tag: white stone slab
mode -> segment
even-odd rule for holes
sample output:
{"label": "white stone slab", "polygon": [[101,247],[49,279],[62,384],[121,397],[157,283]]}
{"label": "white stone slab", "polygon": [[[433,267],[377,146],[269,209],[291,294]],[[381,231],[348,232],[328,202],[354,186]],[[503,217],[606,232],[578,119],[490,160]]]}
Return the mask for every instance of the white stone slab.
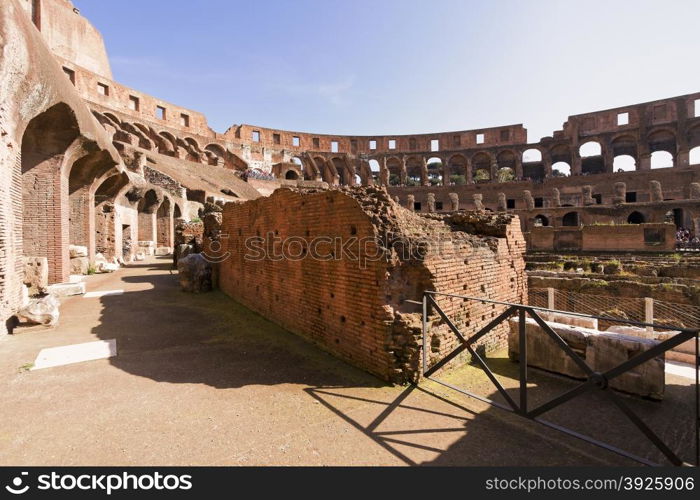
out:
{"label": "white stone slab", "polygon": [[690,379],[695,380],[695,371],[693,365],[672,361],[665,361],[665,372],[671,374],[682,377]]}
{"label": "white stone slab", "polygon": [[97,341],[79,344],[42,349],[39,353],[31,370],[67,365],[87,361],[101,359],[106,359],[117,355],[116,338],[104,341]]}
{"label": "white stone slab", "polygon": [[55,296],[60,297],[64,297],[76,295],[80,295],[84,294],[86,290],[84,281],[79,283],[62,283],[50,285],[48,288],[48,293]]}
{"label": "white stone slab", "polygon": [[97,298],[106,296],[117,295],[122,295],[124,292],[123,288],[118,290],[95,291],[85,293],[83,298]]}

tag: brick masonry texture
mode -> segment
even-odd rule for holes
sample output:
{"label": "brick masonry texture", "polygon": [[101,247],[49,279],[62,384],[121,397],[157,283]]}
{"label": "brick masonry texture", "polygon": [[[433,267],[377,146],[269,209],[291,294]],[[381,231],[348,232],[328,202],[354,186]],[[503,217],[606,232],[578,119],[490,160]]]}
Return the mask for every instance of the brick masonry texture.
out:
{"label": "brick masonry texture", "polygon": [[[425,290],[519,302],[526,297],[523,254],[525,245],[516,217],[464,214],[444,219],[422,217],[397,205],[383,189],[370,187],[323,191],[280,189],[267,198],[226,205],[223,212],[221,254],[227,257],[219,264],[219,287],[234,299],[293,332],[301,335],[341,358],[386,380],[400,384],[419,378],[421,325],[419,307],[406,301],[420,301]],[[468,303],[462,299],[438,298],[438,302],[466,333],[474,332],[499,313],[498,307]],[[456,346],[454,338],[436,316],[432,315],[431,357],[443,356]],[[488,339],[489,347],[505,346],[508,328],[506,324]],[[346,243],[347,251],[341,252],[341,245],[329,241]]]}

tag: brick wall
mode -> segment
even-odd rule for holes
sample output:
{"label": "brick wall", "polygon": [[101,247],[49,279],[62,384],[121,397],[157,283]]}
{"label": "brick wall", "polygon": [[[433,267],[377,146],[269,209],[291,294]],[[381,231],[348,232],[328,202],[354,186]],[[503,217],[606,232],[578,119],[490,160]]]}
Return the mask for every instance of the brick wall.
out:
{"label": "brick wall", "polygon": [[[494,226],[495,217],[483,216],[481,230],[470,224],[421,217],[397,206],[381,188],[353,188],[341,190],[303,192],[287,189],[278,190],[270,197],[238,204],[229,203],[224,209],[222,227],[222,255],[227,256],[219,266],[220,288],[232,298],[290,330],[305,337],[341,358],[386,380],[400,383],[418,378],[421,334],[419,308],[406,301],[421,300],[424,289],[517,301],[524,299],[525,287],[523,254],[524,242],[516,218],[502,215]],[[499,312],[490,306],[480,306],[460,300],[438,299],[464,329],[474,330]],[[445,329],[436,318],[431,339],[433,357],[444,355],[452,346]],[[506,325],[492,344],[505,345]],[[425,255],[416,254],[416,248],[427,248]],[[491,236],[483,236],[483,228],[491,229]],[[438,249],[436,241],[444,242]]]}

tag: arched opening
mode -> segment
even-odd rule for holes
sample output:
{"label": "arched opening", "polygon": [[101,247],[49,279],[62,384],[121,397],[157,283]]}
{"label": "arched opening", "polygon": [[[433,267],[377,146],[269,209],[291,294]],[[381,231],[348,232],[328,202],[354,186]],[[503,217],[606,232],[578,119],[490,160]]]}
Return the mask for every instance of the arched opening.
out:
{"label": "arched opening", "polygon": [[589,141],[580,146],[579,151],[581,158],[581,174],[593,174],[602,173],[606,171],[600,143],[593,141]]}
{"label": "arched opening", "polygon": [[34,118],[29,122],[22,138],[21,153],[22,197],[22,231],[23,255],[29,257],[46,257],[49,265],[49,282],[54,283],[67,281],[69,273],[69,236],[68,219],[63,210],[69,206],[67,183],[60,181],[66,151],[79,135],[79,128],[73,112],[68,105],[60,102]]}
{"label": "arched opening", "polygon": [[651,168],[667,168],[673,166],[673,159],[676,153],[676,141],[675,134],[669,130],[658,130],[648,135],[648,144],[651,155]]}
{"label": "arched opening", "polygon": [[441,159],[436,157],[433,157],[427,160],[428,178],[430,185],[443,185],[443,163]]}
{"label": "arched opening", "polygon": [[673,155],[666,151],[656,151],[651,154],[651,169],[669,168],[673,166]]}
{"label": "arched opening", "polygon": [[335,174],[334,170],[329,161],[322,157],[316,157],[315,160],[316,165],[320,172],[321,180],[331,185],[335,185]]}
{"label": "arched opening", "polygon": [[386,164],[389,175],[389,186],[398,186],[402,185],[404,181],[402,178],[403,175],[402,170],[402,162],[397,158],[389,158],[386,160]]}
{"label": "arched opening", "polygon": [[375,184],[380,184],[380,166],[379,162],[375,159],[370,159],[368,162],[370,173]]}
{"label": "arched opening", "polygon": [[611,143],[611,149],[613,157],[613,162],[612,171],[616,172],[633,171],[637,169],[637,141],[635,137],[628,135],[623,135],[615,138]]}
{"label": "arched opening", "polygon": [[527,163],[542,162],[542,154],[540,150],[535,148],[531,148],[524,151],[522,155],[522,162]]}
{"label": "arched opening", "polygon": [[497,156],[497,165],[496,180],[500,183],[512,181],[516,179],[515,171],[516,161],[516,154],[512,151],[502,151]]}
{"label": "arched opening", "polygon": [[564,215],[562,219],[562,226],[572,227],[579,226],[579,216],[578,212],[569,212]]}
{"label": "arched opening", "polygon": [[632,211],[634,212],[630,213],[627,219],[627,223],[630,224],[642,224],[645,222],[645,218],[643,214],[637,211]]}
{"label": "arched opening", "polygon": [[411,186],[420,186],[422,183],[422,161],[420,158],[412,157],[407,159],[406,164],[407,176],[406,185]]}
{"label": "arched opening", "polygon": [[338,181],[339,185],[348,186],[354,184],[354,173],[350,170],[345,161],[340,158],[332,158],[331,161],[338,175]]}
{"label": "arched opening", "polygon": [[674,224],[678,230],[684,228],[685,221],[685,217],[684,210],[680,208],[676,208],[668,211],[665,215],[665,222],[669,222]]}
{"label": "arched opening", "polygon": [[491,157],[485,153],[477,153],[472,159],[473,182],[478,183],[483,183],[491,181]]}
{"label": "arched opening", "polygon": [[636,162],[633,156],[627,155],[620,155],[614,157],[613,164],[613,171],[617,173],[632,171],[636,171]]}
{"label": "arched opening", "polygon": [[552,177],[569,177],[571,174],[571,168],[570,164],[562,161],[558,161],[552,165]]}
{"label": "arched opening", "polygon": [[285,174],[285,179],[288,180],[297,180],[300,178],[299,177],[298,173],[294,170],[293,169],[289,169]]}
{"label": "arched opening", "polygon": [[467,180],[466,173],[467,175],[466,169],[467,161],[465,156],[458,154],[449,158],[448,163],[448,167],[449,177],[448,181],[450,185],[465,185]]}
{"label": "arched opening", "polygon": [[159,205],[160,201],[155,191],[150,189],[139,202],[137,206],[138,212],[138,237],[139,241],[153,242],[154,246],[157,240],[156,229],[155,213]]}
{"label": "arched opening", "polygon": [[545,227],[549,226],[549,220],[546,216],[539,214],[538,215],[534,217],[533,222],[534,227]]}
{"label": "arched opening", "polygon": [[170,201],[166,196],[156,211],[156,227],[157,231],[156,238],[158,248],[163,248],[172,249],[173,220],[171,213],[171,205]]}
{"label": "arched opening", "polygon": [[692,148],[689,153],[689,162],[691,165],[695,165],[700,164],[700,146],[699,146]]}
{"label": "arched opening", "polygon": [[602,149],[600,143],[593,141],[588,141],[580,146],[579,151],[580,156],[583,158],[596,156],[600,156],[602,153]]}

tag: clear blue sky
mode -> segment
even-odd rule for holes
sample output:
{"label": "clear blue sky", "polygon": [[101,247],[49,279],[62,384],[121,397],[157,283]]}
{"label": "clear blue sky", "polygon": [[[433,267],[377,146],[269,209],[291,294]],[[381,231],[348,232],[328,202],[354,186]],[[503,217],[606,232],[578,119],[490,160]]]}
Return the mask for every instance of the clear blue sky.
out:
{"label": "clear blue sky", "polygon": [[231,0],[74,0],[75,6],[103,32],[116,81],[207,115],[210,126],[221,133],[231,125],[244,123],[300,131],[347,134],[397,134],[469,129],[523,122],[532,142],[559,129],[568,115],[700,91],[700,1],[546,0],[431,0],[301,0],[297,1]]}

